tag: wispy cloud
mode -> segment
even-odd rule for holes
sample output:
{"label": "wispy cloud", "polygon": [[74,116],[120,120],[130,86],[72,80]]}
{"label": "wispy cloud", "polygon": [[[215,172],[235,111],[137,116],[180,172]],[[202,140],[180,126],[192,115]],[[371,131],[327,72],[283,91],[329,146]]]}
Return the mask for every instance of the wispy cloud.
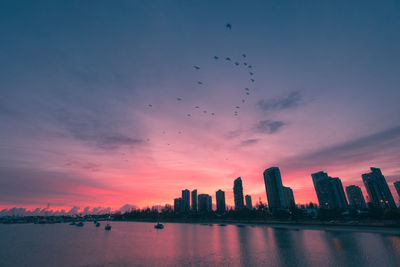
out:
{"label": "wispy cloud", "polygon": [[281,121],[263,120],[261,121],[259,121],[254,127],[254,128],[256,132],[261,133],[273,134],[279,131],[285,124],[285,123]]}
{"label": "wispy cloud", "polygon": [[288,109],[292,109],[297,107],[303,103],[303,97],[301,91],[294,91],[292,92],[291,92],[287,95],[283,97],[279,98],[265,100],[265,99],[258,101],[257,105],[261,110],[265,112],[270,111],[276,111]]}

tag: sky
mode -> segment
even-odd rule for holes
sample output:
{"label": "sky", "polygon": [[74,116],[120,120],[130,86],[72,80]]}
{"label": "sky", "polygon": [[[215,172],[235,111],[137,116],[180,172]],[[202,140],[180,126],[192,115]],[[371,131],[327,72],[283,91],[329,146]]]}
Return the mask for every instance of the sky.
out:
{"label": "sky", "polygon": [[251,194],[254,203],[260,199],[267,202],[262,171],[277,165],[281,171],[283,184],[292,188],[297,203],[317,202],[310,174],[322,170],[334,177],[340,177],[344,186],[359,185],[366,194],[361,178],[372,167],[380,167],[396,199],[393,182],[400,179],[400,76],[398,72],[400,68],[400,2],[394,1],[83,1],[0,1],[0,208],[22,207],[35,208],[50,206],[56,209],[87,206],[118,208],[126,204],[142,207],[172,203],[184,188],[213,195],[219,189],[226,191],[227,203],[233,205],[233,179],[242,177],[245,194]]}

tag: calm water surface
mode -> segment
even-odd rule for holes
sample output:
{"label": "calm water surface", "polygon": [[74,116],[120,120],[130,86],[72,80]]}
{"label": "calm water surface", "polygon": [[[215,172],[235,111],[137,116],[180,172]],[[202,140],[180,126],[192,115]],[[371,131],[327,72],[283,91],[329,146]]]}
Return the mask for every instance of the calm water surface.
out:
{"label": "calm water surface", "polygon": [[400,266],[400,236],[367,233],[337,232],[313,230],[289,230],[258,226],[239,227],[232,225],[227,226],[191,224],[165,224],[165,230],[155,230],[152,223],[126,222],[113,222],[111,232],[105,232],[103,223],[99,229],[91,223],[87,223],[81,228],[64,224],[42,225],[0,225],[0,266],[191,266],[333,266]]}

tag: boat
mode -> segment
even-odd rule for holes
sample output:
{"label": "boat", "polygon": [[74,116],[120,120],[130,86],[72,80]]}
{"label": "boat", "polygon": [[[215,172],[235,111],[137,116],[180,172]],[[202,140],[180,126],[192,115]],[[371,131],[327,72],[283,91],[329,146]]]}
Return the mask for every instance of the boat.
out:
{"label": "boat", "polygon": [[81,227],[85,226],[84,225],[84,223],[82,222],[78,222],[80,223],[76,224],[76,226]]}
{"label": "boat", "polygon": [[101,226],[100,225],[100,223],[98,222],[94,225],[97,227]]}
{"label": "boat", "polygon": [[75,221],[73,221],[68,225],[75,225],[76,224]]}
{"label": "boat", "polygon": [[111,230],[111,226],[108,222],[106,226],[105,225],[105,230],[110,231]]}
{"label": "boat", "polygon": [[164,225],[160,223],[158,223],[153,227],[156,229],[163,229],[164,227]]}

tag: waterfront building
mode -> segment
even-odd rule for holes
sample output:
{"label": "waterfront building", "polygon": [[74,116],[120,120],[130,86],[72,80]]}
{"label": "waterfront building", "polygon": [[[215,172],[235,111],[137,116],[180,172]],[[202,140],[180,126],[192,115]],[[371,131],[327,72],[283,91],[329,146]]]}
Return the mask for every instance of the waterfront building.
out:
{"label": "waterfront building", "polygon": [[400,201],[400,181],[396,181],[398,182],[394,182],[394,185],[397,192],[399,199],[399,203]]}
{"label": "waterfront building", "polygon": [[198,197],[198,211],[199,213],[203,213],[210,212],[212,209],[212,197],[207,194],[199,194]]}
{"label": "waterfront building", "polygon": [[217,212],[222,213],[224,213],[226,209],[225,198],[225,192],[220,189],[216,192],[216,200]]}
{"label": "waterfront building", "polygon": [[290,187],[287,187],[283,186],[283,191],[286,204],[287,207],[292,210],[296,207],[293,191]]}
{"label": "waterfront building", "polygon": [[183,202],[182,198],[175,198],[174,201],[174,211],[177,212],[182,212],[183,210]]}
{"label": "waterfront building", "polygon": [[351,185],[346,187],[346,191],[349,202],[349,205],[350,207],[362,210],[367,208],[367,207],[362,191],[360,187],[355,185]]}
{"label": "waterfront building", "polygon": [[382,174],[381,170],[378,168],[371,167],[371,172],[369,173],[362,174],[362,179],[366,188],[369,198],[372,203],[375,207],[386,208],[396,208],[395,202],[385,178]]}
{"label": "waterfront building", "polygon": [[340,178],[332,178],[327,175],[327,173],[321,171],[311,175],[319,203],[320,208],[335,209],[344,209],[348,208],[348,204]]}
{"label": "waterfront building", "polygon": [[253,206],[252,205],[252,200],[250,195],[246,195],[245,198],[246,208],[250,210],[252,210]]}
{"label": "waterfront building", "polygon": [[233,190],[234,194],[235,210],[240,210],[244,208],[243,189],[241,177],[238,177],[238,178],[234,180],[234,185]]}
{"label": "waterfront building", "polygon": [[264,179],[266,191],[268,202],[268,206],[271,211],[282,209],[287,209],[288,207],[286,203],[283,191],[283,187],[281,177],[280,171],[278,167],[273,167],[266,169],[263,174],[264,174]]}
{"label": "waterfront building", "polygon": [[183,208],[183,211],[188,212],[190,208],[190,191],[187,189],[183,190],[182,191]]}
{"label": "waterfront building", "polygon": [[197,189],[194,189],[191,193],[191,202],[192,200],[191,205],[192,203],[191,208],[194,212],[197,212]]}

